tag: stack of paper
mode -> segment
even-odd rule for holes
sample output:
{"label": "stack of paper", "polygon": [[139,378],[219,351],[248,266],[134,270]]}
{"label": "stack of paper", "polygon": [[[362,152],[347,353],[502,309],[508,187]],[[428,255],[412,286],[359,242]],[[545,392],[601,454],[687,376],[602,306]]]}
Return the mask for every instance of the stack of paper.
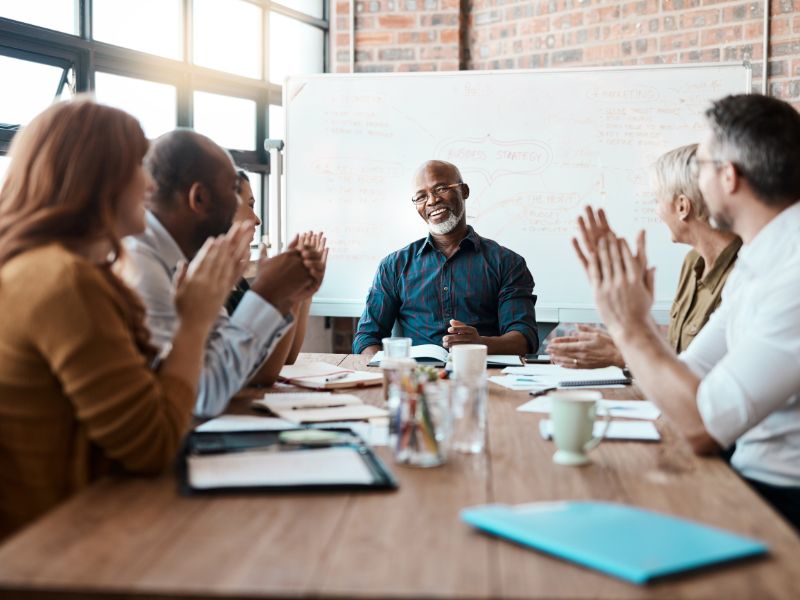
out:
{"label": "stack of paper", "polygon": [[347,394],[324,393],[273,393],[267,394],[261,399],[253,401],[253,407],[266,409],[281,418],[292,423],[312,423],[357,420],[388,417],[387,410],[364,404],[359,397]]}
{"label": "stack of paper", "polygon": [[502,371],[506,376],[499,376],[491,377],[490,381],[509,389],[520,391],[534,391],[550,388],[573,387],[623,387],[623,382],[627,380],[621,369],[613,367],[598,369],[568,369],[557,365],[547,364],[528,364],[521,367],[507,367]]}

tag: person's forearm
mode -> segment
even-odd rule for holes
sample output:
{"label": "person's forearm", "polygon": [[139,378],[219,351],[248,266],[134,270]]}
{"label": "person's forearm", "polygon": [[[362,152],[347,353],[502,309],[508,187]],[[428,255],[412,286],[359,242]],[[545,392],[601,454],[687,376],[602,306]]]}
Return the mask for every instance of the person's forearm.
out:
{"label": "person's forearm", "polygon": [[612,335],[628,366],[635,376],[637,385],[644,392],[646,397],[654,402],[675,425],[697,453],[706,454],[720,450],[718,445],[708,433],[700,415],[696,401],[700,379],[681,361],[677,357],[659,332],[655,323],[650,320],[644,323],[628,325],[625,330]]}
{"label": "person's forearm", "polygon": [[160,371],[186,381],[196,393],[198,383],[202,369],[206,342],[209,332],[209,328],[196,325],[192,323],[179,322],[171,344],[171,350],[161,364]]}
{"label": "person's forearm", "polygon": [[285,362],[285,364],[294,364],[303,344],[307,327],[311,301],[310,297],[309,299],[302,301],[295,317],[295,324],[292,344]]}
{"label": "person's forearm", "polygon": [[293,347],[297,333],[297,329],[298,323],[297,319],[300,307],[296,307],[290,310],[295,320],[291,327],[286,331],[283,338],[277,343],[265,362],[251,378],[248,383],[252,385],[257,385],[272,386],[278,380],[279,374],[283,366],[289,362],[289,356]]}
{"label": "person's forearm", "polygon": [[361,352],[362,355],[373,355],[382,349],[380,345],[372,345],[363,349]]}
{"label": "person's forearm", "polygon": [[481,336],[481,342],[487,346],[487,353],[490,355],[496,354],[517,355],[522,355],[528,353],[528,342],[524,335],[518,331],[511,331],[500,336]]}

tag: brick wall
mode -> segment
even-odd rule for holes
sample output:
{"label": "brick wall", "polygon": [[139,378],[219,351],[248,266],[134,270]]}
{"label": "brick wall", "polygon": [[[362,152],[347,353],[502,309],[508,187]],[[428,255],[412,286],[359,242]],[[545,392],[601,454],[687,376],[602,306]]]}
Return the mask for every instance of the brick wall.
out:
{"label": "brick wall", "polygon": [[[356,0],[356,71],[387,71],[540,68],[645,64],[669,64],[750,60],[753,64],[753,88],[761,89],[764,0]],[[772,0],[770,8],[770,53],[768,81],[770,94],[792,101],[800,109],[800,0]],[[332,71],[349,71],[348,2],[336,2],[333,23],[334,58]]]}

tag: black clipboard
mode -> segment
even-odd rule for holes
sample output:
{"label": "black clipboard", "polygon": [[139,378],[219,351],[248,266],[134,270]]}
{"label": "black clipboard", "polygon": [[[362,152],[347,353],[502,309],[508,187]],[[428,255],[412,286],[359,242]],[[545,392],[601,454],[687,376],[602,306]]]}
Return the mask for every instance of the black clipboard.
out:
{"label": "black clipboard", "polygon": [[[284,444],[280,441],[280,434],[286,431],[298,432],[297,430],[210,432],[191,432],[186,439],[178,461],[177,470],[180,492],[184,495],[200,495],[225,493],[268,492],[388,490],[395,490],[399,486],[393,474],[367,443],[354,432],[346,428],[314,428],[315,431],[327,431],[342,434],[348,438],[347,442],[320,445]],[[373,479],[368,483],[338,483],[332,482],[283,485],[267,484],[262,485],[205,487],[201,489],[191,485],[189,457],[244,452],[251,450],[273,450],[283,452],[311,452],[315,450],[335,447],[352,448],[364,462]]]}

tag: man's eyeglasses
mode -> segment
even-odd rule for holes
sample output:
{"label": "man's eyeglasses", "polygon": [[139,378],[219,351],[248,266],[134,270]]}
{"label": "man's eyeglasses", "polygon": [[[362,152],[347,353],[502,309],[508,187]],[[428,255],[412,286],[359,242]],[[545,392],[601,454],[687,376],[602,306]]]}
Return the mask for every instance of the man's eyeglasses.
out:
{"label": "man's eyeglasses", "polygon": [[463,183],[455,183],[447,185],[441,184],[432,188],[429,193],[421,191],[416,194],[412,197],[412,202],[417,205],[426,202],[429,196],[440,198],[442,198],[445,193],[450,190],[463,185]]}
{"label": "man's eyeglasses", "polygon": [[722,165],[725,162],[717,159],[700,159],[694,154],[689,161],[689,169],[693,176],[697,176],[703,163],[708,163],[713,164],[718,167]]}

